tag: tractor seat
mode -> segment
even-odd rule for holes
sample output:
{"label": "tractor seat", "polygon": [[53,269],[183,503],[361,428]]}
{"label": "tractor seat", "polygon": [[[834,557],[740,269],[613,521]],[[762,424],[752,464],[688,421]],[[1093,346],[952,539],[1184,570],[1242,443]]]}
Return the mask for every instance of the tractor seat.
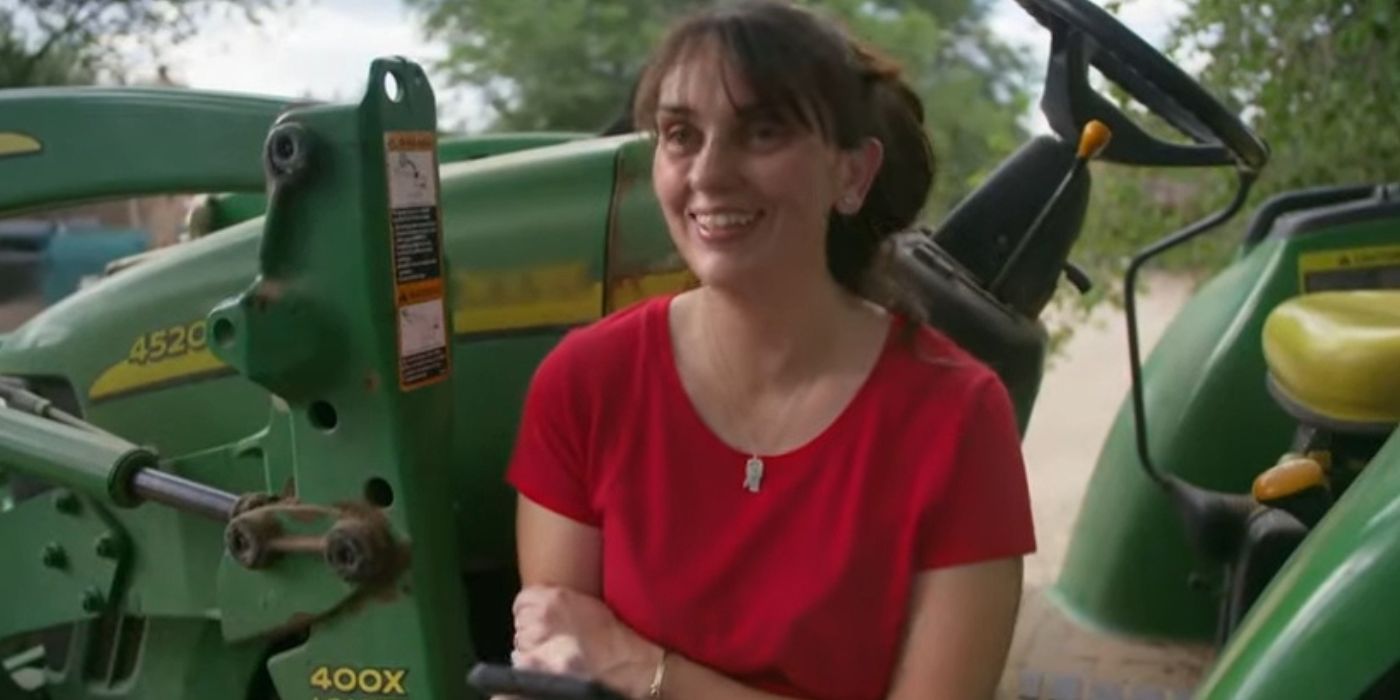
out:
{"label": "tractor seat", "polygon": [[1303,422],[1350,432],[1388,432],[1400,421],[1400,290],[1359,290],[1308,294],[1288,300],[1274,309],[1267,319],[1263,334],[1263,350],[1270,375],[1269,388],[1285,408]]}

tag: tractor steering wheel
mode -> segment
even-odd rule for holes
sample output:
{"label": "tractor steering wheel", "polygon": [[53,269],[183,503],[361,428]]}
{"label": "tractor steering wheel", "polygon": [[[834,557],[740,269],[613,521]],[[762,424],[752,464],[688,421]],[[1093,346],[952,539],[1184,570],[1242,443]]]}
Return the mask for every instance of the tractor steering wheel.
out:
{"label": "tractor steering wheel", "polygon": [[[1103,9],[1086,0],[1016,0],[1030,15],[1052,32],[1052,48],[1042,108],[1052,128],[1063,139],[1076,144],[1084,124],[1095,118],[1109,125],[1114,137],[1100,157],[1105,160],[1136,165],[1175,166],[1232,165],[1257,172],[1268,161],[1268,148],[1259,137],[1187,74]],[[1195,142],[1190,144],[1169,143],[1150,135],[1089,85],[1087,68],[1091,65],[1153,113]]]}

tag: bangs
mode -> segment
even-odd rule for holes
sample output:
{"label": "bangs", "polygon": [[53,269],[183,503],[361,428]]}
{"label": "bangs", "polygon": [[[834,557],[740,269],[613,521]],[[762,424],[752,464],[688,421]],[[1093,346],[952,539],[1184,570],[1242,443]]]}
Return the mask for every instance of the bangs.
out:
{"label": "bangs", "polygon": [[[849,148],[856,142],[854,125],[838,124],[839,116],[833,99],[857,98],[841,78],[850,73],[846,54],[814,53],[813,46],[831,45],[830,37],[819,37],[826,41],[814,41],[808,34],[823,31],[816,21],[795,26],[790,17],[771,16],[763,13],[734,11],[704,15],[681,24],[659,49],[640,82],[633,112],[634,123],[638,128],[652,129],[659,106],[661,84],[676,66],[694,62],[711,65],[717,70],[728,101],[736,112],[758,112],[783,124],[792,124],[819,133],[826,141]],[[751,101],[741,104],[736,98],[736,85],[746,85]],[[844,39],[835,45],[845,47]]]}

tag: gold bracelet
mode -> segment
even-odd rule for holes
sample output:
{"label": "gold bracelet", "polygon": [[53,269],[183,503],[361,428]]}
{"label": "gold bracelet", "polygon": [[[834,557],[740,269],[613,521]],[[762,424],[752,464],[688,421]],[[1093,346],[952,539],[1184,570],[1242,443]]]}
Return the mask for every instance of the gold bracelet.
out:
{"label": "gold bracelet", "polygon": [[647,695],[648,700],[660,700],[662,697],[662,688],[664,680],[666,667],[666,662],[669,652],[663,648],[661,657],[655,670]]}

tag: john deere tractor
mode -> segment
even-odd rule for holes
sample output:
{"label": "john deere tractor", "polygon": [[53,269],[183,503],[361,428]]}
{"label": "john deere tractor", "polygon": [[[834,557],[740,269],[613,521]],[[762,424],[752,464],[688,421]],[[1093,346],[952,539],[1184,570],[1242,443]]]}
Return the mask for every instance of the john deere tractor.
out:
{"label": "john deere tractor", "polygon": [[[197,214],[194,240],[134,258],[0,340],[0,698],[454,698],[503,690],[541,697],[606,697],[607,690],[563,679],[480,672],[476,691],[466,681],[473,664],[506,660],[514,590],[513,494],[501,481],[530,373],[563,333],[641,299],[693,283],[671,245],[649,184],[652,142],[644,134],[439,135],[432,92],[420,67],[398,58],[375,61],[359,104],[325,105],[187,91],[120,89],[23,90],[0,93],[0,216],[86,200],[163,193],[211,193]],[[1400,627],[1400,185],[1326,187],[1279,196],[1258,209],[1232,263],[1194,295],[1146,362],[1139,362],[1134,291],[1137,274],[1159,253],[1207,232],[1237,213],[1269,154],[1262,140],[1182,71],[1087,0],[1020,0],[1053,37],[1042,107],[1055,134],[1032,138],[938,225],[898,236],[898,271],[928,306],[934,323],[993,367],[1010,388],[1023,427],[1032,417],[1048,340],[1038,317],[1060,282],[1089,283],[1069,261],[1092,193],[1089,159],[1154,167],[1233,169],[1240,185],[1230,207],[1143,250],[1125,278],[1133,387],[1104,445],[1063,572],[1046,603],[1080,629],[1122,640],[1149,639],[1214,649],[1206,671],[1180,680],[1202,698],[1397,698]],[[1159,691],[1127,684],[1020,682],[1012,674],[1005,687],[1011,696],[1089,698]],[[1178,142],[1154,138],[1094,89],[1093,68],[1183,135]]]}

